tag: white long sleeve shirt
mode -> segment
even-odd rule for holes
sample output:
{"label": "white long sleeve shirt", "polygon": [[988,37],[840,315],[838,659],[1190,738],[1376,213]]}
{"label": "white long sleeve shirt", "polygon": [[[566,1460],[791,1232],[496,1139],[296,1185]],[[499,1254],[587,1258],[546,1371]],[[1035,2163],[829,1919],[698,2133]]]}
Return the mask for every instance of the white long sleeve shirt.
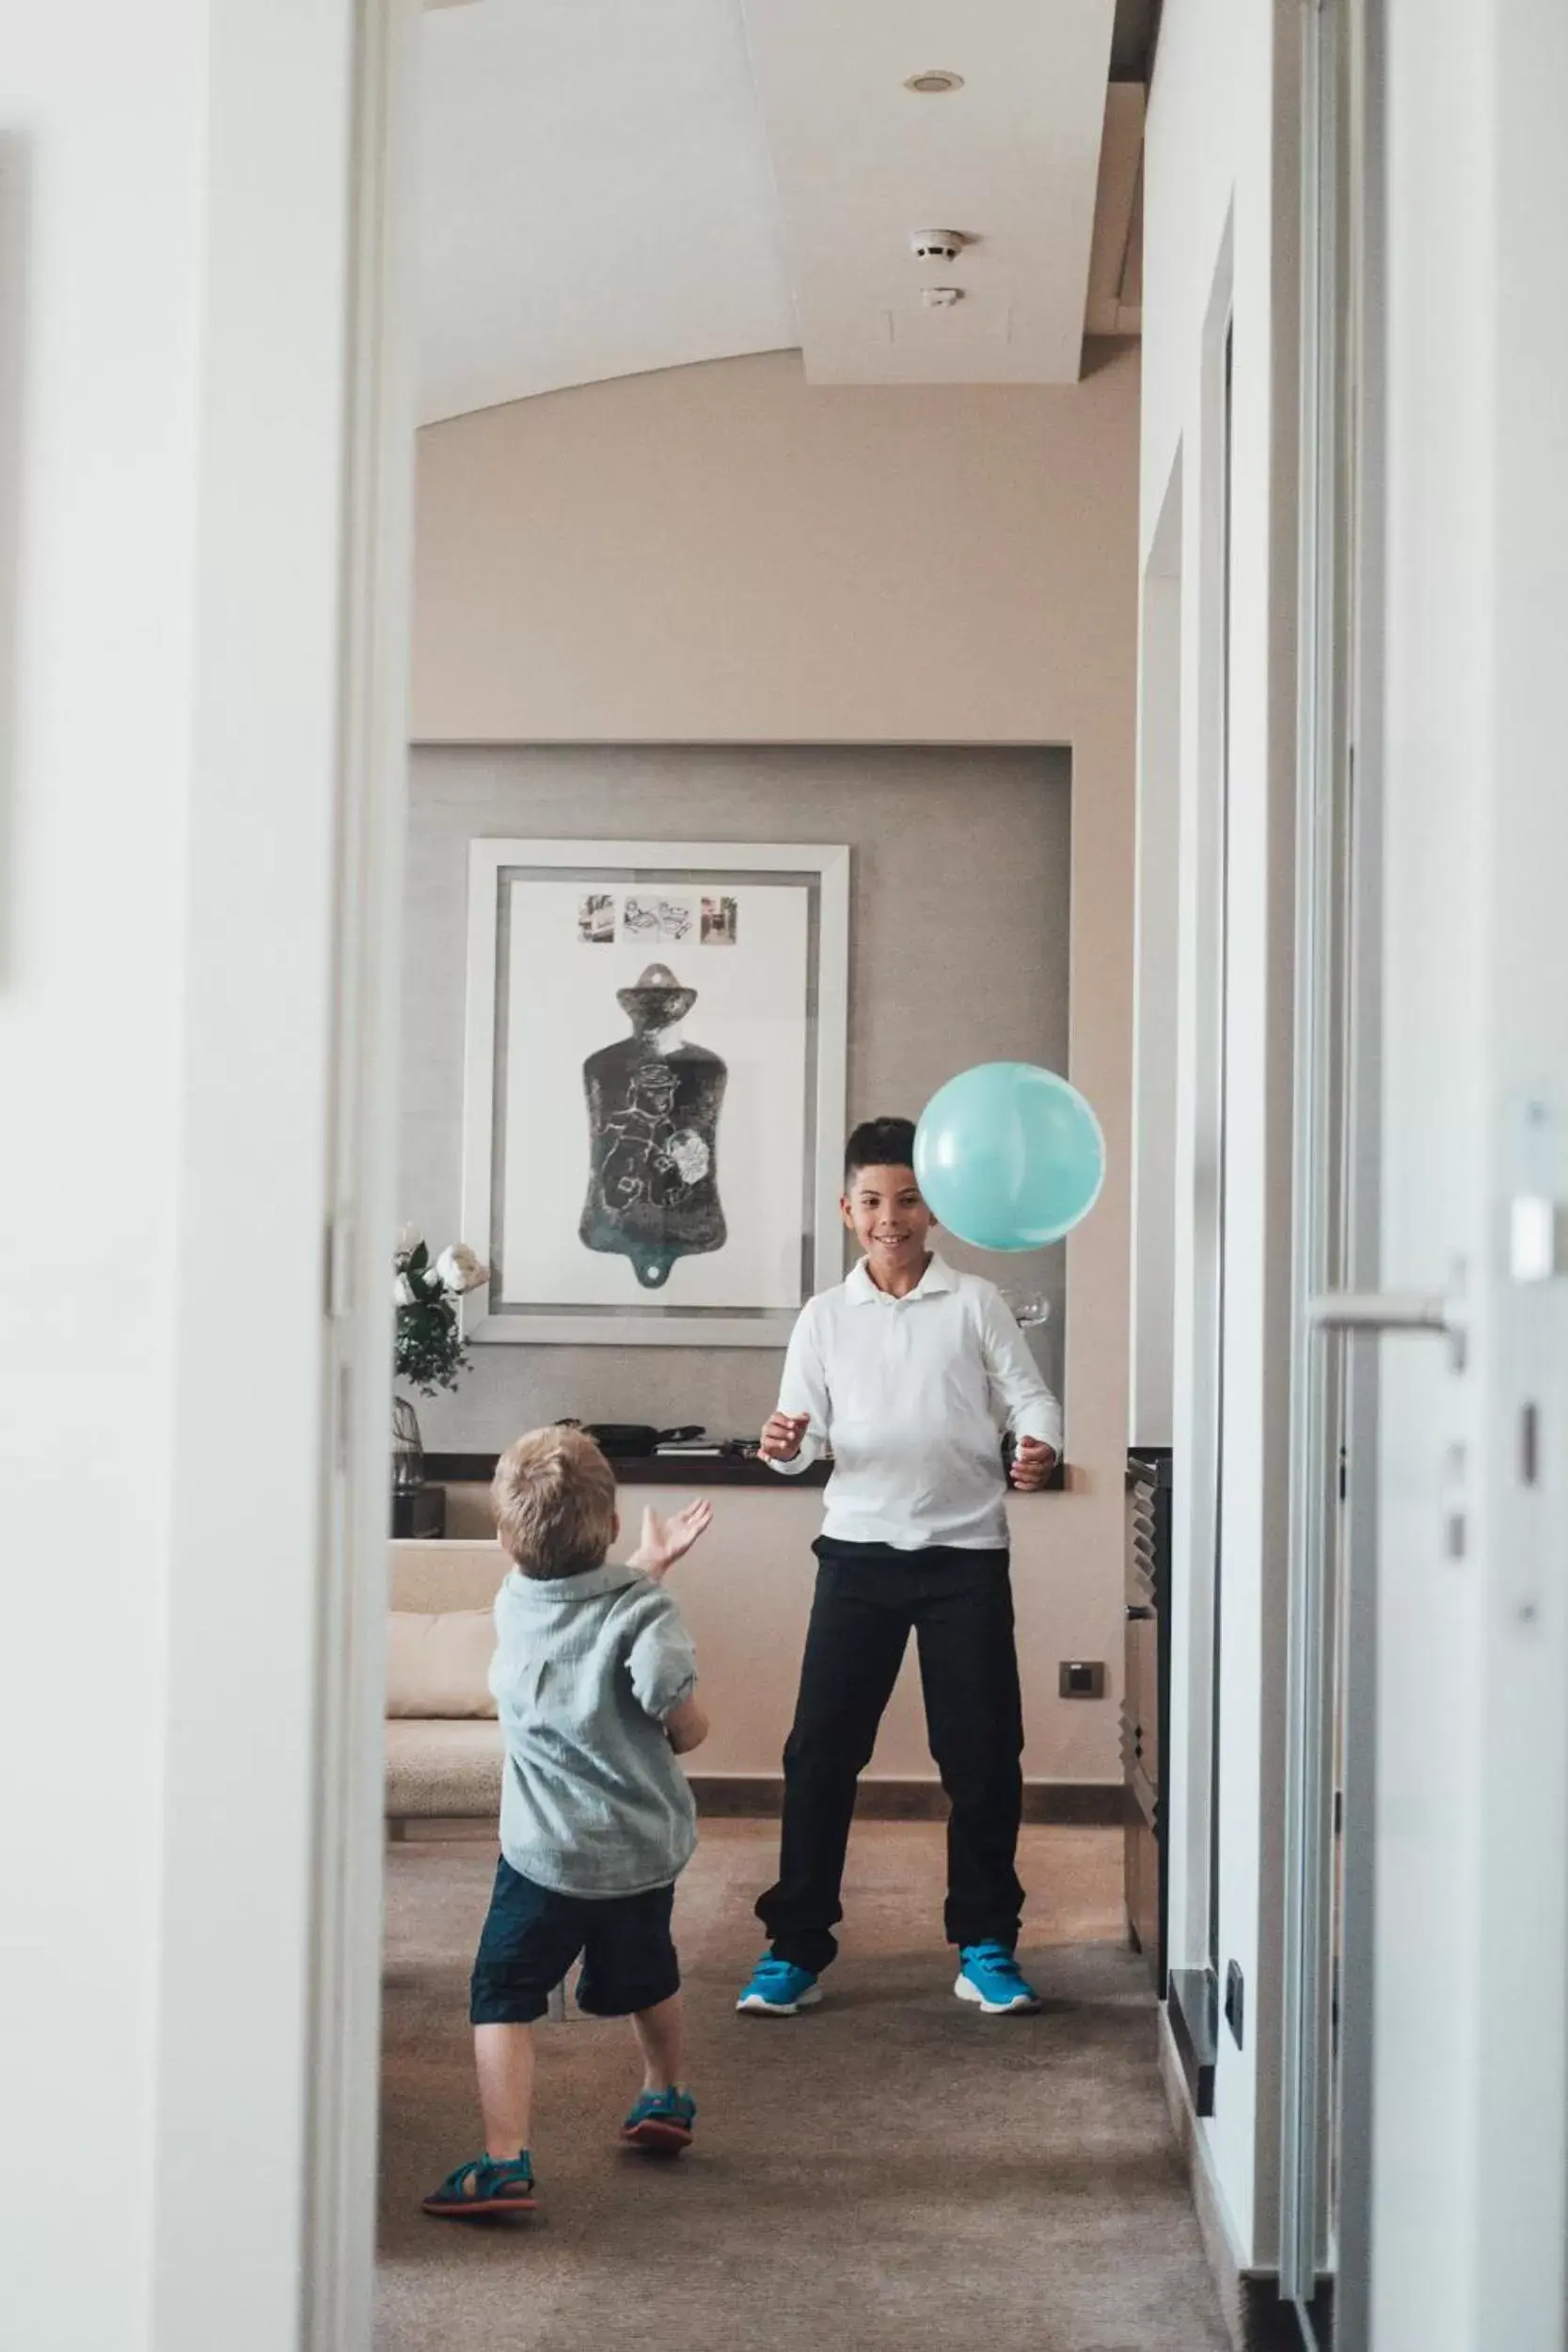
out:
{"label": "white long sleeve shirt", "polygon": [[780,1410],[810,1419],[799,1456],[771,1466],[784,1474],[797,1474],[831,1447],[835,1464],[825,1495],[824,1536],[911,1550],[939,1547],[998,1549],[1008,1543],[1001,1436],[1033,1437],[1061,1452],[1061,1408],[1037,1371],[1022,1333],[994,1286],[932,1257],[920,1284],[901,1299],[878,1289],[862,1262],[842,1284],[814,1297],[801,1311],[789,1343],[780,1393]]}

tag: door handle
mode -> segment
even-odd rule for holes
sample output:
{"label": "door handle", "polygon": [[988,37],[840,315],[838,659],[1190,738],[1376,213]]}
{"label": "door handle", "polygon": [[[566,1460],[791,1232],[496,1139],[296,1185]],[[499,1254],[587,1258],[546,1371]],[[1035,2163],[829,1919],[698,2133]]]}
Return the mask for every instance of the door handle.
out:
{"label": "door handle", "polygon": [[1440,1295],[1416,1293],[1340,1292],[1322,1295],[1308,1302],[1308,1319],[1316,1327],[1354,1331],[1449,1331],[1451,1327],[1451,1302]]}
{"label": "door handle", "polygon": [[1128,1621],[1154,1620],[1157,1613],[1153,1606],[1139,1604],[1127,1604],[1125,1613]]}
{"label": "door handle", "polygon": [[1307,1301],[1307,1319],[1310,1328],[1353,1334],[1432,1334],[1447,1340],[1452,1369],[1464,1369],[1468,1317],[1459,1295],[1412,1292],[1344,1292],[1324,1293]]}

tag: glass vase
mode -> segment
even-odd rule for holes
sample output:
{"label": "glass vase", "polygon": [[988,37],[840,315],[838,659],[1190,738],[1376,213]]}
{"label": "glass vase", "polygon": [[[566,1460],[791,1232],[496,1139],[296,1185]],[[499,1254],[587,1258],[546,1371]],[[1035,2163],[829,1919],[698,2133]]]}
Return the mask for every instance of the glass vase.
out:
{"label": "glass vase", "polygon": [[424,1457],[420,1431],[413,1404],[405,1398],[394,1395],[392,1413],[392,1446],[391,1451],[392,1488],[394,1493],[412,1493],[421,1489],[425,1482]]}

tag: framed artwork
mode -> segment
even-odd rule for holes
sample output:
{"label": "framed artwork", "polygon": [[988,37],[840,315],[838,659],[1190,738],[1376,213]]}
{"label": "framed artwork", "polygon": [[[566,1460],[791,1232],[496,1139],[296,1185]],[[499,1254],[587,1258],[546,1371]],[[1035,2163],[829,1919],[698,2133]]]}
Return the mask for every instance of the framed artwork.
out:
{"label": "framed artwork", "polygon": [[466,1337],[480,1342],[779,1346],[803,1300],[842,1272],[839,1161],[846,1095],[848,849],[822,846],[476,839],[470,848],[462,1230],[491,1268],[489,1283],[466,1299]]}

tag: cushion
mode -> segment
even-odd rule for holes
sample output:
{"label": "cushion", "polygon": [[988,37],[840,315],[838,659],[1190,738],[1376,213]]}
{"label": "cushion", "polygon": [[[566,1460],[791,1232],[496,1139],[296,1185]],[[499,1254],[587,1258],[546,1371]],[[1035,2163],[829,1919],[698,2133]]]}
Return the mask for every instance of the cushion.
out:
{"label": "cushion", "polygon": [[392,1820],[436,1818],[499,1820],[505,1755],[504,1739],[498,1722],[402,1719],[386,1724],[386,1815]]}
{"label": "cushion", "polygon": [[388,1605],[393,1610],[427,1613],[490,1607],[512,1564],[492,1534],[483,1540],[392,1539],[388,1547],[390,1569]]}
{"label": "cushion", "polygon": [[490,1609],[467,1609],[431,1614],[400,1611],[389,1612],[388,1640],[387,1715],[395,1718],[495,1718],[498,1708],[486,1679],[496,1645],[494,1620]]}

